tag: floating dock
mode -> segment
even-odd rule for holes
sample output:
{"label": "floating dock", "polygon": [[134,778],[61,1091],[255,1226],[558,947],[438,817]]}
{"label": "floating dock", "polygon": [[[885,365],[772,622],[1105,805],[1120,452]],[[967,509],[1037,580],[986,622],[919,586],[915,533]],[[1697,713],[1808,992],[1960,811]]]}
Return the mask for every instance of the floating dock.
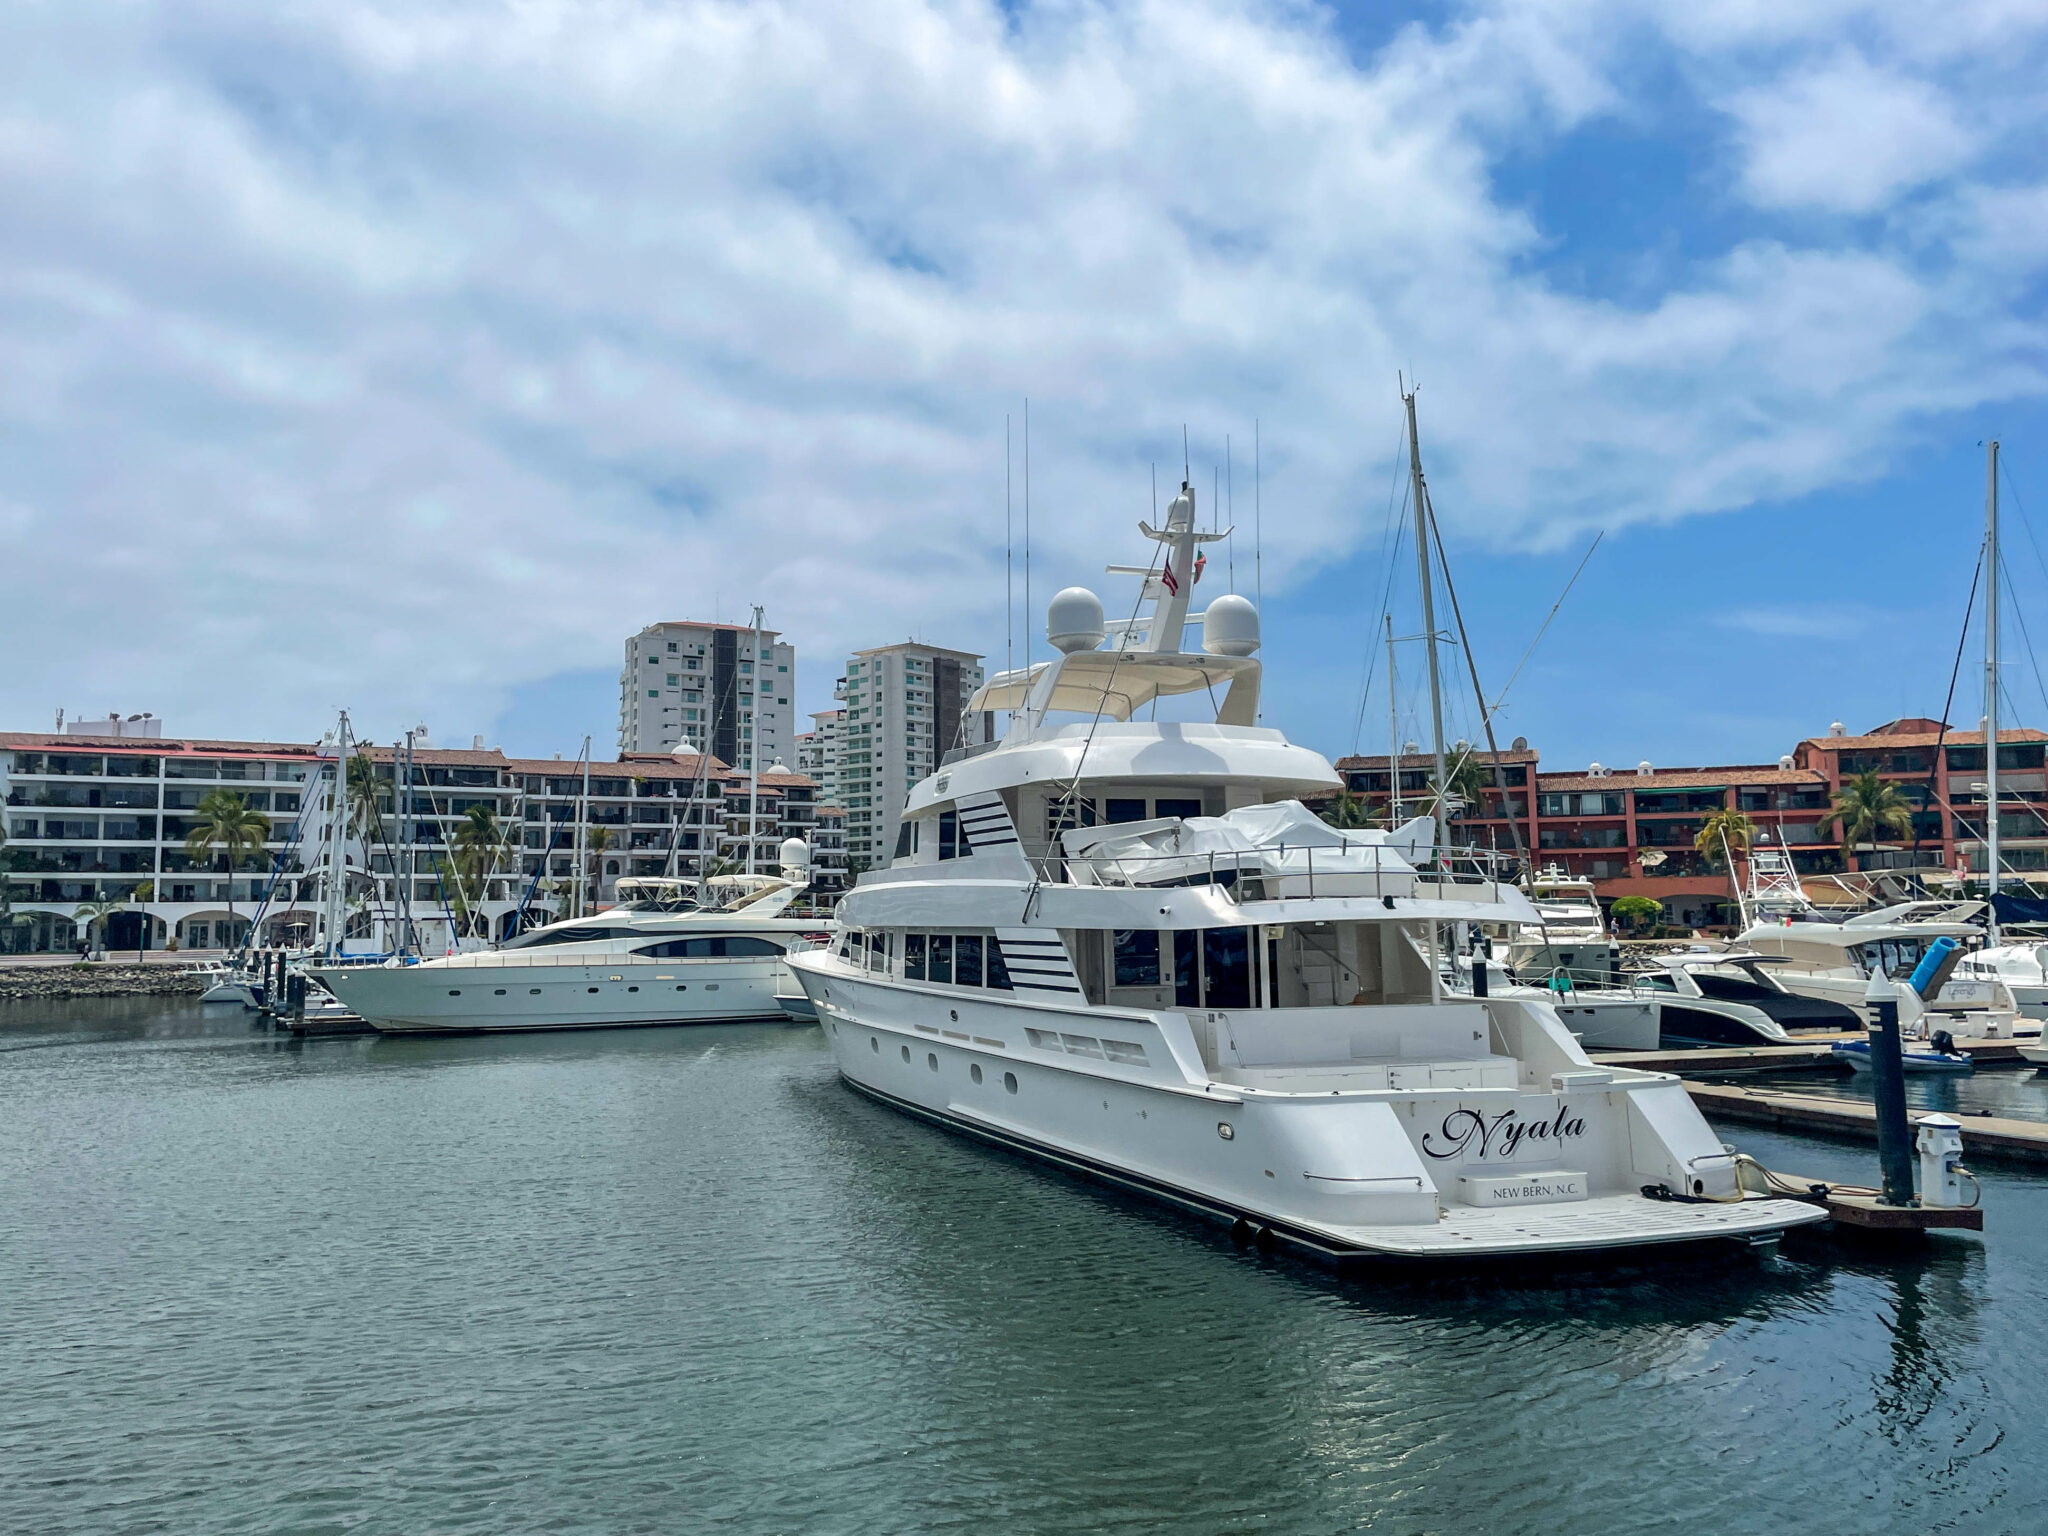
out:
{"label": "floating dock", "polygon": [[[1723,1119],[1876,1144],[1876,1107],[1870,1103],[1723,1084],[1688,1082],[1684,1085],[1696,1105],[1711,1119]],[[1994,1161],[2031,1166],[2048,1166],[2048,1123],[1996,1117],[1970,1115],[1961,1118],[1966,1152],[1971,1161]]]}
{"label": "floating dock", "polygon": [[[1844,1065],[1833,1057],[1832,1047],[1836,1042],[1867,1039],[1861,1032],[1800,1039],[1789,1045],[1705,1047],[1633,1052],[1589,1052],[1592,1059],[1600,1065],[1677,1073],[1682,1075],[1744,1071],[1793,1072],[1818,1069],[1837,1070]],[[1956,1039],[1955,1050],[1971,1057],[1978,1067],[2030,1067],[2019,1053],[2017,1039]]]}

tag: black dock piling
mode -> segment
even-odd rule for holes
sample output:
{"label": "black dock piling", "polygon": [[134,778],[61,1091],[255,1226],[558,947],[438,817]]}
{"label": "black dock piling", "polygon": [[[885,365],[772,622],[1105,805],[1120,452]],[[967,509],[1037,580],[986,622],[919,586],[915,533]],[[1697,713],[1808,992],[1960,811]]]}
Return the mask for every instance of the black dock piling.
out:
{"label": "black dock piling", "polygon": [[1873,978],[1866,996],[1882,1188],[1882,1203],[1894,1206],[1915,1206],[1914,1153],[1907,1116],[1897,994],[1892,983],[1880,976]]}

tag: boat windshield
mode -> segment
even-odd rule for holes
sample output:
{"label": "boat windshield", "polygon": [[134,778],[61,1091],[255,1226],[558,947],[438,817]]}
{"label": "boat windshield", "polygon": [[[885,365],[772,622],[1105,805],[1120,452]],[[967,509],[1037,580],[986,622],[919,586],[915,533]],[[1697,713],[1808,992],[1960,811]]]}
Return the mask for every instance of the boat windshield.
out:
{"label": "boat windshield", "polygon": [[617,885],[618,910],[656,912],[687,912],[700,906],[699,882],[693,879],[640,877],[620,880]]}

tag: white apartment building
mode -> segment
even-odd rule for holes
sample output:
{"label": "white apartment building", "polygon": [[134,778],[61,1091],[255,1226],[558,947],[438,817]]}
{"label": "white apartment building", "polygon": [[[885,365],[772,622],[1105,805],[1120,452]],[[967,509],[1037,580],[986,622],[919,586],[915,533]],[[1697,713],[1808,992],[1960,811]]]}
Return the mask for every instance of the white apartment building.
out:
{"label": "white apartment building", "polygon": [[651,754],[671,751],[684,738],[737,770],[751,769],[757,754],[762,772],[795,756],[793,697],[796,651],[773,630],[760,630],[758,666],[755,654],[756,635],[751,626],[691,621],[651,624],[627,640],[621,686],[619,745],[620,753]]}
{"label": "white apartment building", "polygon": [[[1,734],[0,953],[73,949],[92,906],[104,903],[97,934],[110,950],[215,950],[240,944],[256,922],[258,944],[303,945],[315,929],[333,748],[318,745],[164,737],[159,731],[93,735],[70,731]],[[401,807],[393,749],[359,744],[376,784],[373,809],[357,812],[348,846],[349,936],[366,949],[386,949],[405,921],[429,954],[446,947],[460,925],[502,938],[573,904],[580,850],[586,905],[609,904],[621,877],[694,872],[705,853],[743,864],[751,831],[756,868],[772,870],[787,836],[812,841],[818,889],[828,897],[845,886],[840,820],[816,817],[815,786],[800,774],[763,772],[757,826],[747,824],[750,777],[718,763],[666,754],[611,762],[512,759],[478,741],[467,751],[419,747],[412,753]],[[185,843],[201,801],[215,790],[229,790],[270,822],[262,852],[235,862],[190,856]],[[487,865],[466,878],[454,856],[470,814],[481,808],[503,836]]]}
{"label": "white apartment building", "polygon": [[858,651],[848,662],[834,693],[845,704],[836,791],[846,814],[846,853],[864,869],[886,864],[894,847],[901,811],[912,785],[936,769],[948,751],[992,739],[993,719],[988,714],[968,715],[967,704],[984,679],[980,655],[910,642]]}
{"label": "white apartment building", "polygon": [[811,713],[813,729],[797,736],[796,770],[813,780],[818,786],[818,799],[821,804],[838,804],[838,772],[843,741],[846,711],[842,708]]}

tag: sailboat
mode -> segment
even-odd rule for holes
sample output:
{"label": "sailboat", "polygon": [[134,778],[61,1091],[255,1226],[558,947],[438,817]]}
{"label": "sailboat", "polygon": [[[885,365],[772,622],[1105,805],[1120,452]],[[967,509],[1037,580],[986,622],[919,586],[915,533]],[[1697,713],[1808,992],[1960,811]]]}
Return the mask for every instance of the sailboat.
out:
{"label": "sailboat", "polygon": [[[836,940],[787,962],[815,1006],[843,1081],[891,1108],[1227,1224],[1242,1241],[1290,1246],[1335,1264],[1574,1255],[1574,1262],[1640,1249],[1773,1242],[1784,1230],[1823,1218],[1819,1208],[1744,1192],[1731,1155],[1671,1074],[1597,1066],[1543,998],[1454,996],[1439,965],[1446,928],[1537,921],[1509,862],[1491,851],[1445,845],[1439,815],[1394,830],[1340,831],[1302,807],[1342,785],[1325,758],[1258,723],[1260,614],[1245,597],[1224,593],[1191,614],[1201,543],[1193,485],[1184,480],[1162,527],[1137,526],[1158,549],[1139,576],[1141,614],[1111,633],[1094,592],[1068,587],[1047,609],[1052,658],[991,677],[968,708],[1012,713],[1012,727],[995,747],[956,751],[910,792],[892,864],[863,875],[842,901]],[[1186,722],[1141,718],[1141,710],[1172,697],[1215,703]]]}

